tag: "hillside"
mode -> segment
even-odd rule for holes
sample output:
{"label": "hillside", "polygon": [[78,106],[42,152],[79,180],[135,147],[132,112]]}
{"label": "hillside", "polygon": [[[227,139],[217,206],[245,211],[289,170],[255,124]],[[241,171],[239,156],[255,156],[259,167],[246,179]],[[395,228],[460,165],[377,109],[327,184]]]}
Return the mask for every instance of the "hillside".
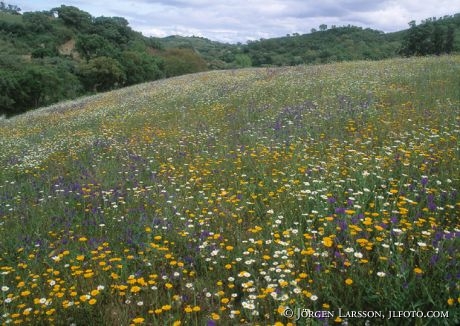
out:
{"label": "hillside", "polygon": [[[459,157],[460,57],[452,55],[275,68],[256,68],[198,73],[141,84],[47,107],[0,121],[0,214],[1,324],[170,325],[291,325],[301,312],[306,323],[396,325],[401,319],[391,319],[390,311],[417,311],[417,317],[404,317],[406,324],[459,325],[458,244],[460,189]],[[303,315],[304,307],[323,314]],[[358,318],[350,312],[366,313]]]}
{"label": "hillside", "polygon": [[203,71],[209,69],[203,58],[191,49],[163,49],[161,44],[151,38],[145,37],[130,28],[126,19],[119,17],[92,17],[89,13],[82,11],[75,7],[62,5],[49,11],[37,12],[27,12],[21,15],[12,13],[0,12],[0,114],[14,115],[28,110],[60,101],[85,95],[182,74]]}
{"label": "hillside", "polygon": [[439,19],[428,18],[421,25],[412,24],[410,29],[396,33],[387,34],[377,31],[354,26],[332,27],[328,28],[324,25],[308,34],[254,41],[243,44],[225,44],[198,37],[171,36],[164,38],[146,37],[132,29],[124,17],[95,17],[75,7],[63,5],[47,11],[18,13],[13,7],[0,9],[0,114],[10,116],[64,100],[164,78],[214,69],[231,69],[247,67],[265,67],[323,63],[356,60],[377,60],[401,56],[453,53],[460,51],[460,15],[447,16]]}

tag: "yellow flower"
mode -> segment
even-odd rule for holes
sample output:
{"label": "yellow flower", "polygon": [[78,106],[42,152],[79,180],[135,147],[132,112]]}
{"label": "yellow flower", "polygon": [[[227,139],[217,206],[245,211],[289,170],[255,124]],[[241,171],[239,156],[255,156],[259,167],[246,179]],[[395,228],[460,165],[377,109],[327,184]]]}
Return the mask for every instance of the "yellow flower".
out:
{"label": "yellow flower", "polygon": [[353,284],[353,280],[349,278],[348,277],[345,281],[346,284],[349,285]]}
{"label": "yellow flower", "polygon": [[90,305],[94,305],[97,301],[97,300],[93,298],[88,301],[88,302]]}
{"label": "yellow flower", "polygon": [[135,324],[139,324],[143,323],[145,319],[141,317],[136,317],[138,318],[135,318],[131,321]]}
{"label": "yellow flower", "polygon": [[333,244],[333,240],[329,237],[324,237],[322,241],[323,245],[326,247],[331,247]]}
{"label": "yellow flower", "polygon": [[412,270],[418,275],[422,274],[423,272],[423,270],[421,268],[417,267]]}
{"label": "yellow flower", "polygon": [[451,306],[455,303],[455,300],[453,298],[449,298],[447,301],[448,305]]}
{"label": "yellow flower", "polygon": [[84,302],[88,300],[89,299],[89,295],[82,295],[79,297],[80,301]]}
{"label": "yellow flower", "polygon": [[55,311],[57,311],[53,308],[51,309],[50,309],[46,311],[46,315],[49,315],[47,316],[54,314]]}
{"label": "yellow flower", "polygon": [[137,286],[133,286],[130,290],[131,293],[136,293],[140,291],[141,289],[141,287]]}
{"label": "yellow flower", "polygon": [[160,308],[164,311],[168,311],[171,310],[172,307],[169,305],[164,305]]}

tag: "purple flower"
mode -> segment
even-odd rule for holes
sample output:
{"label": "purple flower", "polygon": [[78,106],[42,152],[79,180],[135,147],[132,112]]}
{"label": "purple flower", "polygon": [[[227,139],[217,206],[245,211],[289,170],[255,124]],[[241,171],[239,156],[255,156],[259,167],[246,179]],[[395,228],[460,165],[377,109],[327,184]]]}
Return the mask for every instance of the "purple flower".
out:
{"label": "purple flower", "polygon": [[435,211],[437,207],[437,205],[433,202],[428,202],[428,209],[431,211]]}
{"label": "purple flower", "polygon": [[430,260],[430,265],[435,265],[438,261],[439,260],[439,256],[437,255],[433,255]]}
{"label": "purple flower", "polygon": [[428,177],[424,176],[423,178],[422,176],[421,183],[424,188],[427,184],[428,182]]}
{"label": "purple flower", "polygon": [[327,202],[330,204],[332,204],[336,202],[336,199],[333,197],[328,197]]}

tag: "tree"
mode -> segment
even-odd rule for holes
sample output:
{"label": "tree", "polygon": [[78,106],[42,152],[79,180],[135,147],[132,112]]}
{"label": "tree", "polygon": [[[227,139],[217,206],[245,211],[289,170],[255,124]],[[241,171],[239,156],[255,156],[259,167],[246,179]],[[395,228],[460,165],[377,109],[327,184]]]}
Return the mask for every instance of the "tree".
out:
{"label": "tree", "polygon": [[87,60],[97,57],[104,56],[110,57],[117,53],[116,52],[115,48],[108,40],[101,36],[97,34],[87,34],[83,35],[80,35],[77,40],[75,45],[79,53]]}
{"label": "tree", "polygon": [[115,59],[103,56],[95,58],[89,60],[88,63],[83,63],[80,65],[78,73],[81,79],[82,83],[88,91],[104,91],[116,88],[118,86],[123,84],[126,77],[119,62]]}
{"label": "tree", "polygon": [[446,38],[444,48],[444,52],[446,53],[450,53],[453,51],[454,47],[454,40],[455,36],[454,33],[455,31],[453,26],[451,25],[449,25],[447,29]]}
{"label": "tree", "polygon": [[326,24],[322,24],[319,26],[319,30],[322,31],[326,31],[327,29],[327,25]]}
{"label": "tree", "polygon": [[60,86],[60,81],[55,70],[47,67],[35,65],[28,65],[21,75],[19,81],[19,85],[24,96],[15,100],[20,104],[23,111],[33,108],[37,108],[44,105],[54,102],[59,99],[59,94],[58,90]]}
{"label": "tree", "polygon": [[52,17],[51,13],[46,11],[41,12],[26,12],[22,15],[24,24],[25,24],[27,30],[36,33],[46,33],[50,32],[53,28],[51,21]]}
{"label": "tree", "polygon": [[126,77],[126,85],[130,85],[147,81],[155,80],[161,78],[163,74],[162,73],[159,66],[161,65],[159,58],[154,57],[145,53],[133,51],[123,51],[121,58],[121,64]]}
{"label": "tree", "polygon": [[128,26],[128,22],[125,18],[119,17],[98,17],[94,19],[92,28],[93,32],[118,45],[127,43],[131,37],[133,33],[132,29]]}
{"label": "tree", "polygon": [[81,30],[79,31],[84,31],[88,30],[92,23],[93,18],[90,14],[77,8],[73,6],[69,6],[61,5],[61,7],[52,9],[51,12],[53,13],[57,13],[59,19],[60,19],[67,25],[75,28]]}
{"label": "tree", "polygon": [[406,56],[415,55],[427,55],[434,54],[449,53],[453,50],[454,42],[454,28],[449,24],[446,31],[445,24],[442,19],[437,20],[434,18],[423,20],[423,23],[417,26],[414,21],[409,22],[410,27],[403,41],[403,45],[400,53]]}
{"label": "tree", "polygon": [[252,65],[252,61],[249,55],[245,54],[236,54],[235,56],[235,60],[236,64],[240,67],[251,67]]}
{"label": "tree", "polygon": [[17,15],[20,15],[21,7],[20,9],[17,5],[5,4],[4,2],[0,2],[0,12],[4,12]]}
{"label": "tree", "polygon": [[436,54],[437,55],[439,55],[444,52],[445,49],[444,34],[443,30],[440,24],[436,24],[434,27],[432,41],[432,52]]}
{"label": "tree", "polygon": [[207,70],[207,65],[205,61],[196,53],[190,49],[169,49],[164,52],[163,55],[165,73],[166,77],[176,76],[184,74],[193,73]]}
{"label": "tree", "polygon": [[0,70],[0,115],[4,114],[9,115],[14,114],[16,111],[15,103],[16,105],[15,95],[20,89],[16,76],[10,71]]}

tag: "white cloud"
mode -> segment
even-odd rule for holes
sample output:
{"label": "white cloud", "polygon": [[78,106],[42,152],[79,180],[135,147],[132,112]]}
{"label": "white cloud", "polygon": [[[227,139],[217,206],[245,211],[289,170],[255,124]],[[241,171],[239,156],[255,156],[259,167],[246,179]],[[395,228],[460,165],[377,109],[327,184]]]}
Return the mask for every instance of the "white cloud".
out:
{"label": "white cloud", "polygon": [[[284,36],[289,33],[306,33],[322,24],[342,26],[350,24],[390,32],[408,28],[408,21],[415,20],[419,22],[425,18],[451,15],[460,12],[460,2],[449,0],[283,0],[229,0],[225,1],[209,0],[113,0],[109,2],[97,0],[77,0],[67,1],[63,4],[77,7],[95,16],[123,16],[129,21],[132,28],[148,36],[162,37],[173,34],[202,36],[215,40],[230,42],[243,42],[254,39]],[[40,1],[19,0],[18,6],[25,11],[49,10],[62,4],[61,0]]]}

